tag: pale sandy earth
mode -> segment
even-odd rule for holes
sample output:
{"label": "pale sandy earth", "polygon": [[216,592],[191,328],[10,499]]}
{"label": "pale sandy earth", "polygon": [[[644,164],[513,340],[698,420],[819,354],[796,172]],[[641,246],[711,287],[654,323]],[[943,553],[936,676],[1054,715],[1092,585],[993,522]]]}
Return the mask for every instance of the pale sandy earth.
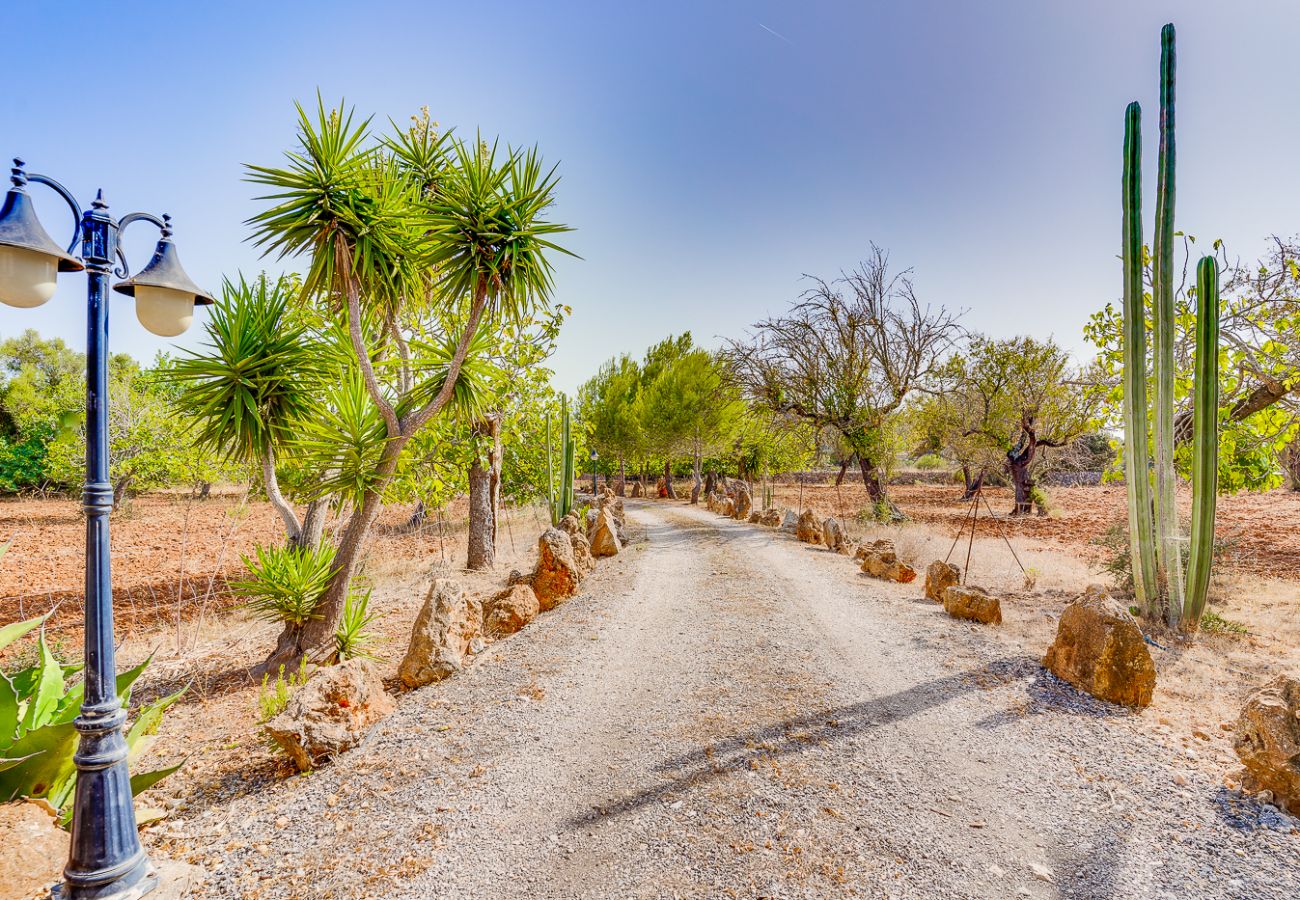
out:
{"label": "pale sandy earth", "polygon": [[1043,672],[1035,657],[974,626],[950,620],[916,588],[887,587],[860,575],[848,560],[767,530],[716,517],[702,508],[629,501],[630,518],[644,538],[586,580],[582,594],[489,650],[461,677],[406,695],[360,748],[315,772],[162,826],[152,840],[205,848],[212,874],[206,897],[526,898],[903,897],[1294,897],[1300,850],[1296,820],[1243,799],[1153,736],[1149,712],[1138,717],[1086,699]]}

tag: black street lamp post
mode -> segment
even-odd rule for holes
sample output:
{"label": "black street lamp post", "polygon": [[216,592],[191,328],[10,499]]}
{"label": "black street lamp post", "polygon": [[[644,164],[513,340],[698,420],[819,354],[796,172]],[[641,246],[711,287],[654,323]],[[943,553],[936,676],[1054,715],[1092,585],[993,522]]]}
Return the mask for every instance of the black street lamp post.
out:
{"label": "black street lamp post", "polygon": [[[124,900],[141,896],[156,887],[157,877],[138,838],[127,761],[128,749],[124,734],[126,713],[117,694],[109,547],[109,517],[114,500],[109,475],[108,420],[108,301],[111,275],[127,279],[111,286],[115,291],[135,297],[137,317],[150,332],[169,337],[182,333],[192,321],[194,306],[213,303],[213,298],[193,284],[178,263],[169,217],[136,212],[114,221],[100,193],[85,212],[66,188],[46,176],[25,173],[22,160],[15,159],[8,193],[0,213],[0,301],[19,308],[38,307],[53,296],[57,272],[87,272],[86,479],[82,496],[86,523],[84,697],[75,726],[79,736],[69,858],[55,896],[73,900]],[[50,186],[70,205],[77,223],[75,235],[66,250],[55,244],[38,220],[26,189],[29,182]],[[144,219],[161,229],[161,236],[150,264],[131,278],[118,239],[129,224]]]}

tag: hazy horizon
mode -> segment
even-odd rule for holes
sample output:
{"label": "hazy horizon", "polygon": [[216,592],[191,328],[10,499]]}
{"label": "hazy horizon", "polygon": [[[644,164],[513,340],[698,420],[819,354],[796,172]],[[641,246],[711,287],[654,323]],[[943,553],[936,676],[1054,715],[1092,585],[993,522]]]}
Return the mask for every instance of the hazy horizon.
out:
{"label": "hazy horizon", "polygon": [[[935,0],[905,4],[658,3],[652,11],[569,3],[436,8],[414,3],[374,4],[360,20],[343,4],[317,3],[299,10],[234,2],[217,7],[125,3],[112,20],[77,20],[50,6],[28,9],[7,59],[23,86],[0,97],[0,152],[65,183],[86,203],[101,186],[115,214],[141,209],[176,216],[178,249],[195,280],[215,292],[223,274],[282,269],[245,242],[258,188],[243,181],[243,163],[277,164],[294,139],[294,101],[345,100],[361,114],[402,122],[424,104],[443,126],[537,146],[562,174],[554,218],[576,227],[565,243],[583,259],[558,259],[556,300],[574,307],[553,363],[558,388],[572,390],[614,353],[640,353],[667,334],[689,330],[707,347],[781,308],[801,290],[801,273],[831,276],[864,258],[871,240],[889,249],[898,268],[911,267],[921,300],[966,311],[964,326],[995,335],[1051,336],[1083,358],[1082,323],[1119,292],[1119,186],[1124,106],[1134,98],[1145,106],[1147,235],[1152,225],[1159,27],[1171,19],[1179,28],[1179,166],[1177,226],[1204,239],[1223,238],[1243,260],[1262,254],[1268,234],[1295,234],[1300,187],[1285,176],[1299,128],[1291,111],[1300,62],[1293,52],[1300,7],[1279,1],[1224,6],[1205,2],[1095,3],[1084,9],[1017,0],[991,9]],[[39,311],[0,308],[0,337],[33,328],[84,347],[83,279],[64,275],[57,297]],[[147,336],[123,301],[115,309],[112,348],[147,360],[170,343]],[[43,222],[61,243],[72,227],[61,200],[33,186]],[[136,225],[127,243],[133,269],[142,266],[157,233]],[[60,49],[96,48],[77,62],[49,50],[54,34]],[[201,341],[201,316],[179,345]]]}

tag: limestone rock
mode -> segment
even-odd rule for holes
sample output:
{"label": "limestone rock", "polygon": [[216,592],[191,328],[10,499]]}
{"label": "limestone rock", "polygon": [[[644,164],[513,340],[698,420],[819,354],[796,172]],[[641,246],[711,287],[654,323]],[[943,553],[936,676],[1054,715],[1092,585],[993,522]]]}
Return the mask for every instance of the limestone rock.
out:
{"label": "limestone rock", "polygon": [[583,533],[575,533],[568,536],[580,580],[595,570],[596,564],[591,543]]}
{"label": "limestone rock", "polygon": [[1068,605],[1061,615],[1056,636],[1043,661],[1044,666],[1059,677],[1093,696],[1113,703],[1135,707],[1144,707],[1150,704],[1155,684],[1155,667],[1137,622],[1128,611],[1101,586],[1091,584],[1080,598]]}
{"label": "limestone rock", "polygon": [[786,509],[783,514],[780,527],[782,531],[797,534],[799,520],[799,516],[793,509]]}
{"label": "limestone rock", "polygon": [[1001,624],[1002,618],[999,599],[991,596],[980,587],[952,585],[945,588],[943,595],[943,603],[945,611],[954,618],[978,622],[982,624]]}
{"label": "limestone rock", "polygon": [[733,514],[736,519],[743,521],[747,520],[753,507],[751,495],[744,483],[740,483],[735,497]]}
{"label": "limestone rock", "polygon": [[823,542],[829,550],[839,553],[845,552],[846,546],[846,537],[845,530],[839,520],[834,517],[827,517],[822,524],[822,530]]}
{"label": "limestone rock", "polygon": [[557,527],[567,534],[571,535],[579,533],[583,530],[576,512],[572,511],[560,519]]}
{"label": "limestone rock", "polygon": [[760,512],[758,523],[765,527],[777,528],[781,526],[783,517],[781,511],[775,508],[769,508]]}
{"label": "limestone rock", "polygon": [[631,493],[632,498],[643,498],[645,493],[643,484],[639,480],[633,482]]}
{"label": "limestone rock", "polygon": [[927,598],[939,603],[944,603],[944,590],[961,583],[961,571],[959,567],[942,561],[936,560],[930,564],[926,571],[924,594]]}
{"label": "limestone rock", "polygon": [[606,494],[601,497],[598,506],[598,511],[604,511],[608,510],[616,524],[621,527],[625,524],[625,508],[622,499],[612,494]]}
{"label": "limestone rock", "polygon": [[762,512],[754,508],[749,514],[748,521],[751,524],[761,524]]}
{"label": "limestone rock", "polygon": [[20,801],[0,804],[0,879],[0,897],[19,898],[46,896],[50,885],[61,880],[62,867],[68,857],[70,834],[60,828],[51,807],[44,802]]}
{"label": "limestone rock", "polygon": [[449,579],[435,579],[414,624],[408,649],[399,667],[398,675],[406,687],[413,688],[444,679],[462,670],[476,640],[482,633],[482,605],[461,589],[459,585]]}
{"label": "limestone rock", "polygon": [[618,532],[618,524],[612,509],[607,507],[602,509],[590,534],[590,550],[593,556],[601,558],[617,555],[623,547]]}
{"label": "limestone rock", "polygon": [[1300,679],[1283,675],[1277,677],[1248,698],[1235,726],[1234,748],[1258,789],[1272,791],[1276,805],[1300,816]]}
{"label": "limestone rock", "polygon": [[537,595],[529,584],[517,583],[492,596],[483,604],[484,620],[484,631],[492,637],[502,637],[517,632],[534,619],[540,611]]}
{"label": "limestone rock", "polygon": [[305,771],[359,743],[370,727],[393,711],[394,701],[385,692],[377,665],[366,659],[352,659],[338,665],[319,669],[293,694],[284,710],[265,725],[265,730],[287,754],[298,769]]}
{"label": "limestone rock", "polygon": [[582,576],[574,556],[571,541],[566,533],[556,528],[549,528],[538,538],[539,559],[532,577],[532,584],[542,611],[549,611],[576,592]]}
{"label": "limestone rock", "polygon": [[909,583],[915,579],[916,573],[912,567],[898,560],[893,542],[888,539],[881,539],[859,548],[858,552],[861,556],[862,562],[861,567],[862,571],[874,577],[899,583]]}
{"label": "limestone rock", "polygon": [[719,503],[718,512],[725,517],[730,517],[734,516],[735,508],[735,501],[729,497],[723,497]]}
{"label": "limestone rock", "polygon": [[806,509],[798,517],[796,529],[796,536],[799,541],[812,544],[822,544],[822,526],[818,521],[815,514],[811,509]]}

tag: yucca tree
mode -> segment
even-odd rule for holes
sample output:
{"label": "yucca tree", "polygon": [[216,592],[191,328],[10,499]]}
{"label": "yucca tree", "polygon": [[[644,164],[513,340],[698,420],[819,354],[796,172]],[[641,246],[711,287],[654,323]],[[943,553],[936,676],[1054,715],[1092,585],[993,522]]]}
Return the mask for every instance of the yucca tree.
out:
{"label": "yucca tree", "polygon": [[427,120],[384,140],[373,137],[369,119],[358,122],[352,111],[328,111],[319,98],[313,114],[298,106],[298,148],[288,153],[285,167],[248,166],[249,180],[269,188],[270,207],[250,219],[253,242],[267,253],[309,260],[299,297],[345,326],[359,380],[383,430],[380,450],[353,469],[354,502],[334,557],[334,574],[314,616],[302,626],[288,625],[266,666],[273,667],[331,643],[355,568],[409,442],[430,420],[457,405],[469,412],[483,392],[471,362],[484,317],[522,318],[550,295],[553,285],[550,253],[565,252],[551,240],[566,227],[544,220],[557,183],[554,169],[544,171],[536,151],[499,151],[497,146],[436,135]]}
{"label": "yucca tree", "polygon": [[282,277],[275,280],[264,275],[250,281],[240,275],[238,280],[225,280],[220,301],[214,307],[206,325],[206,340],[202,348],[179,359],[167,376],[181,386],[176,402],[192,425],[196,442],[238,462],[260,466],[266,495],[283,521],[290,543],[304,544],[304,525],[280,489],[276,461],[279,449],[292,445],[301,423],[316,416],[320,396],[331,368],[320,342],[315,339],[302,316],[295,316],[291,305],[299,290],[293,279]]}

